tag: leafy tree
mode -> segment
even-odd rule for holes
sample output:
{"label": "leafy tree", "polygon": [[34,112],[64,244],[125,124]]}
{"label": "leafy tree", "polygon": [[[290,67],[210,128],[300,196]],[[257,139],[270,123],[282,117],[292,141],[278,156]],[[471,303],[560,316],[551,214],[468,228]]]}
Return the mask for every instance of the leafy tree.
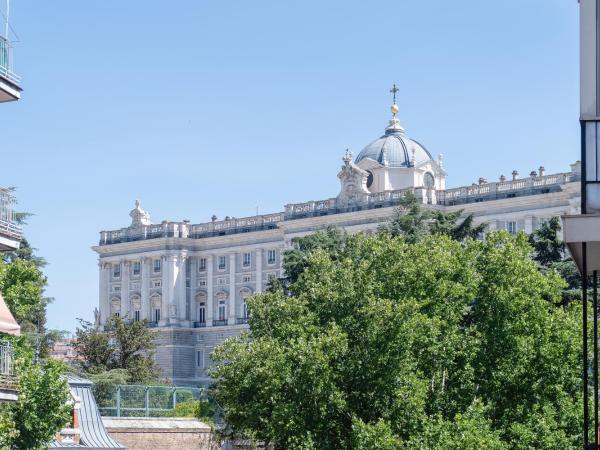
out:
{"label": "leafy tree", "polygon": [[349,235],[334,257],[322,249],[307,252],[304,269],[286,293],[275,291],[254,296],[249,302],[251,316],[249,332],[218,347],[213,354],[214,397],[224,409],[228,433],[271,443],[277,449],[416,448],[481,448],[504,449],[537,448],[535,442],[544,442],[544,448],[578,448],[581,419],[579,357],[580,307],[555,308],[565,284],[554,271],[539,272],[526,236],[497,232],[480,241],[469,239],[461,243],[439,233],[413,243],[385,232],[372,237]]}
{"label": "leafy tree", "polygon": [[[48,281],[42,271],[43,267],[47,264],[45,259],[35,254],[35,250],[23,236],[18,250],[2,254],[3,258],[0,262],[0,288],[11,311],[20,325],[22,333],[26,336],[35,350],[36,357],[41,358],[48,357],[50,349],[55,341],[65,334],[61,331],[46,329],[46,308],[55,299],[44,296],[44,291]],[[18,223],[25,224],[26,220],[30,215],[26,213],[17,213]]]}
{"label": "leafy tree", "polygon": [[42,363],[35,363],[33,359],[33,351],[25,338],[13,339],[13,345],[17,348],[16,369],[18,376],[18,388],[19,394],[17,402],[5,405],[0,410],[0,448],[15,449],[30,449],[34,450],[46,448],[48,443],[54,438],[55,433],[69,422],[71,407],[68,403],[69,391],[67,382],[63,375],[64,371],[63,363],[53,360],[47,360]]}
{"label": "leafy tree", "polygon": [[123,385],[127,384],[130,375],[126,369],[113,369],[95,373],[87,373],[86,375],[93,383],[92,390],[97,403],[99,407],[109,407],[114,406],[114,396],[115,390],[118,385]]}
{"label": "leafy tree", "polygon": [[457,414],[452,421],[440,418],[428,419],[422,433],[417,434],[405,447],[409,449],[414,450],[445,449],[443,450],[478,450],[482,449],[495,450],[504,450],[510,447],[503,441],[498,432],[492,430],[492,423],[486,416],[484,407],[479,403],[475,403],[463,414]]}
{"label": "leafy tree", "polygon": [[431,234],[440,234],[445,235],[457,241],[463,241],[468,238],[475,239],[481,237],[486,228],[486,224],[484,223],[478,225],[474,225],[474,214],[467,215],[463,220],[458,222],[463,215],[463,210],[447,213],[437,210],[432,213],[433,217],[430,226]]}
{"label": "leafy tree", "polygon": [[285,272],[286,276],[285,281],[286,285],[295,282],[302,273],[307,265],[310,253],[318,249],[324,250],[329,254],[331,258],[335,259],[344,246],[345,241],[347,236],[345,232],[339,228],[330,225],[325,231],[321,231],[299,238],[292,239],[293,248],[284,254],[284,258]]}
{"label": "leafy tree", "polygon": [[134,321],[129,323],[117,316],[113,316],[106,324],[108,331],[103,332],[96,329],[94,325],[80,319],[81,327],[77,329],[76,335],[77,339],[76,350],[83,359],[81,366],[84,371],[93,374],[115,369],[125,369],[128,374],[128,382],[135,383],[145,383],[157,380],[158,372],[153,359],[155,346],[154,341],[154,334],[146,325],[146,321]]}
{"label": "leafy tree", "polygon": [[35,330],[37,322],[41,320],[45,315],[45,310],[46,304],[43,297],[43,293],[46,282],[46,278],[36,265],[30,262],[19,259],[16,259],[10,263],[0,262],[0,290],[2,293],[5,301],[18,323],[23,327]]}
{"label": "leafy tree", "polygon": [[468,238],[476,239],[481,236],[486,227],[485,224],[474,225],[474,217],[472,213],[461,219],[463,215],[463,210],[447,213],[439,210],[427,209],[412,192],[408,191],[403,196],[398,207],[394,210],[394,214],[388,222],[380,227],[380,231],[388,233],[392,236],[402,236],[409,243],[419,242],[430,234],[438,234],[447,236],[458,241],[463,241]]}
{"label": "leafy tree", "polygon": [[380,227],[380,231],[389,233],[392,236],[403,236],[408,243],[415,243],[421,241],[429,234],[429,222],[432,216],[431,210],[424,208],[422,204],[411,191],[407,191],[401,198],[398,206],[394,211],[392,218],[385,224]]}
{"label": "leafy tree", "polygon": [[384,420],[380,420],[373,424],[365,424],[362,420],[358,419],[353,421],[352,429],[353,437],[353,444],[354,448],[366,450],[397,450],[402,448],[401,442],[393,433],[390,424]]}
{"label": "leafy tree", "polygon": [[560,239],[559,234],[561,227],[560,220],[557,216],[541,223],[540,227],[533,232],[530,236],[530,241],[535,253],[534,259],[543,266],[548,267],[553,263],[561,262],[564,258],[565,250],[565,243]]}

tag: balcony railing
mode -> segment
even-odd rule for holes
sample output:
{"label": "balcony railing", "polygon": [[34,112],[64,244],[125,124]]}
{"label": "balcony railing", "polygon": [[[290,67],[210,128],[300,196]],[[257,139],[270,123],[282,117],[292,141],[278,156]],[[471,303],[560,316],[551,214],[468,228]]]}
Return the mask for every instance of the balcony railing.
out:
{"label": "balcony railing", "polygon": [[237,318],[236,320],[236,324],[240,325],[241,324],[247,324],[249,319],[247,318]]}
{"label": "balcony railing", "polygon": [[0,234],[8,236],[15,239],[20,240],[22,236],[22,230],[16,223],[16,214],[13,206],[16,204],[16,199],[12,193],[12,191],[4,188],[0,188]]}
{"label": "balcony railing", "polygon": [[14,356],[13,349],[11,345],[7,343],[0,343],[0,389],[5,389],[16,390],[16,379],[14,371]]}
{"label": "balcony railing", "polygon": [[9,41],[7,41],[4,37],[0,36],[0,76],[13,83],[18,86],[20,84],[21,80],[19,76],[12,72],[12,47]]}
{"label": "balcony railing", "polygon": [[227,325],[228,322],[227,319],[223,319],[221,320],[213,320],[213,326],[223,326]]}

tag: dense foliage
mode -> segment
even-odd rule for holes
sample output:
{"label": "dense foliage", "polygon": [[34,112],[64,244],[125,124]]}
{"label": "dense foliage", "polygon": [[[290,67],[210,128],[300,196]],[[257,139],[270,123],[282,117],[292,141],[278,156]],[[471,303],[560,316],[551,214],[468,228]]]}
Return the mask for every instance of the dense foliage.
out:
{"label": "dense foliage", "polygon": [[[46,330],[46,308],[52,299],[44,296],[44,290],[48,281],[42,271],[45,262],[42,258],[35,255],[35,251],[24,238],[18,250],[14,252],[3,254],[0,263],[0,290],[11,312],[21,327],[22,336],[18,338],[5,336],[0,336],[0,340],[10,342],[16,351],[16,370],[19,396],[17,402],[0,404],[0,449],[35,449],[47,448],[47,444],[54,438],[55,433],[68,423],[71,407],[67,403],[69,396],[67,382],[63,376],[64,370],[63,364],[56,361],[44,360],[52,343],[62,333]],[[27,215],[20,213],[21,224]]]}
{"label": "dense foliage", "polygon": [[[118,316],[114,316],[106,322],[106,331],[99,331],[92,323],[81,320],[76,333],[76,348],[78,355],[82,357],[80,364],[82,371],[88,374],[104,375],[95,377],[100,381],[104,381],[116,379],[121,380],[126,370],[126,381],[130,383],[149,383],[157,380],[159,374],[153,358],[155,348],[153,331],[147,327],[146,321],[139,321],[127,322]],[[121,369],[121,372],[114,372],[115,369]]]}
{"label": "dense foliage", "polygon": [[6,406],[4,421],[12,422],[11,431],[12,436],[2,448],[15,449],[29,449],[34,450],[47,448],[47,444],[53,439],[56,433],[69,422],[72,406],[68,402],[70,397],[67,381],[63,375],[65,368],[61,362],[49,359],[41,363],[33,363],[33,354],[29,351],[23,350],[25,343],[18,347],[20,349],[17,366],[19,395],[18,400],[14,405]]}
{"label": "dense foliage", "polygon": [[[491,233],[482,242],[468,238],[472,233],[435,232],[413,204],[416,214],[373,237],[320,234],[302,248],[297,243],[294,261],[302,261],[285,290],[276,287],[250,299],[250,332],[238,339],[229,339],[214,352],[214,395],[224,410],[229,432],[272,443],[276,449],[480,449],[578,448],[581,406],[579,305],[560,306],[562,293],[566,285],[554,270],[540,271],[527,237],[522,234],[514,237],[505,232]],[[325,250],[314,242],[325,241]],[[444,222],[444,229],[456,229]]]}
{"label": "dense foliage", "polygon": [[401,236],[409,243],[417,243],[431,234],[447,236],[455,240],[462,241],[468,238],[476,239],[485,231],[486,223],[474,225],[474,215],[470,214],[463,217],[463,211],[447,212],[425,208],[412,192],[407,192],[402,197],[391,219],[380,227],[380,231],[385,232],[393,236]]}

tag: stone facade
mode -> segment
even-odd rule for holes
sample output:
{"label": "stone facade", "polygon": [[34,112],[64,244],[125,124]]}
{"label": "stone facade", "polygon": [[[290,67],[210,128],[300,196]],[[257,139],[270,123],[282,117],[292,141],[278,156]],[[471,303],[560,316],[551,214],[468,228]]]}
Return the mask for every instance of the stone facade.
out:
{"label": "stone facade", "polygon": [[153,223],[138,201],[130,214],[131,226],[121,229],[101,232],[99,245],[93,248],[99,255],[99,309],[96,315],[97,326],[102,327],[111,314],[118,314],[130,320],[146,319],[158,332],[158,349],[156,357],[164,375],[179,384],[206,384],[210,352],[227,337],[237,335],[247,327],[246,297],[265,290],[270,277],[281,276],[283,252],[291,246],[292,239],[332,225],[344,228],[347,232],[375,231],[380,224],[388,220],[403,194],[410,190],[428,208],[474,214],[476,223],[486,223],[488,230],[505,229],[512,233],[523,231],[530,233],[543,221],[556,216],[577,213],[580,201],[580,163],[574,163],[569,171],[547,175],[542,167],[523,178],[514,170],[510,177],[501,176],[498,182],[488,182],[481,177],[474,185],[445,189],[446,176],[441,155],[435,160],[421,144],[408,138],[396,118],[397,108],[392,107],[393,117],[383,136],[366,146],[355,160],[347,150],[339,173],[340,191],[336,197],[285,206],[284,211],[245,218],[228,218],[193,225],[187,221]]}

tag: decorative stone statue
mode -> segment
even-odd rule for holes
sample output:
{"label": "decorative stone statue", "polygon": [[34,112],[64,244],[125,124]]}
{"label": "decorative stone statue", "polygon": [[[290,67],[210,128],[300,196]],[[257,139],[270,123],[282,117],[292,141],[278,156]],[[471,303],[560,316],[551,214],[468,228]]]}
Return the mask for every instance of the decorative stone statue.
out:
{"label": "decorative stone statue", "polygon": [[96,327],[99,327],[101,324],[101,317],[98,308],[94,308],[94,323]]}
{"label": "decorative stone statue", "polygon": [[344,163],[338,175],[341,185],[341,189],[337,199],[338,207],[346,207],[367,202],[368,193],[367,184],[368,173],[364,170],[360,168],[353,163],[352,153],[346,149],[346,153],[342,159]]}
{"label": "decorative stone statue", "polygon": [[169,307],[169,318],[172,319],[176,318],[177,312],[177,305],[175,304],[170,304]]}
{"label": "decorative stone statue", "polygon": [[133,228],[139,228],[139,227],[151,225],[150,215],[145,211],[141,208],[140,201],[136,200],[135,204],[135,208],[129,214],[132,220],[130,227]]}

